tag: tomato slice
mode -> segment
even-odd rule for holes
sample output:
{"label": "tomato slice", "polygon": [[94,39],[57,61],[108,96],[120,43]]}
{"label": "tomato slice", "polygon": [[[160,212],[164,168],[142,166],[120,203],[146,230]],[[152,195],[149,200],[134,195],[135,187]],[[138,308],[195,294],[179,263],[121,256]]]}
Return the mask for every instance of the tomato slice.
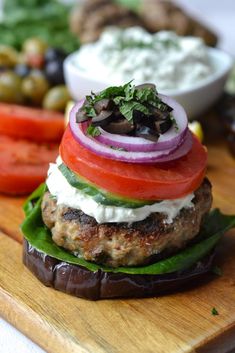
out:
{"label": "tomato slice", "polygon": [[110,192],[126,197],[143,200],[152,200],[173,199],[182,197],[196,190],[200,185],[205,175],[207,160],[207,152],[195,136],[193,136],[193,145],[191,151],[185,156],[175,161],[153,165],[126,163],[105,158],[95,154],[86,149],[77,142],[72,135],[70,127],[67,127],[60,146],[60,153],[63,161],[70,169],[91,181],[99,187],[103,188]]}
{"label": "tomato slice", "polygon": [[0,133],[13,137],[27,139],[38,142],[59,142],[61,139],[65,128],[64,117],[63,113],[49,111],[41,109],[32,108],[23,106],[0,103]]}
{"label": "tomato slice", "polygon": [[45,178],[47,173],[49,162],[54,162],[58,154],[58,144],[38,144],[24,140],[17,140],[0,134],[0,192],[15,195],[20,195],[32,192]]}

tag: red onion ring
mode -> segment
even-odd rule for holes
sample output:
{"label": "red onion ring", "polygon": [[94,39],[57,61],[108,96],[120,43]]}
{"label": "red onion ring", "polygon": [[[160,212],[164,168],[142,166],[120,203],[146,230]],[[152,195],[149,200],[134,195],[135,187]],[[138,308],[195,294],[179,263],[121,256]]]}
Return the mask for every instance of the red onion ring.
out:
{"label": "red onion ring", "polygon": [[163,150],[159,151],[145,152],[134,152],[122,151],[116,150],[104,145],[98,141],[94,138],[86,135],[87,128],[90,122],[79,123],[79,125],[76,121],[76,113],[83,103],[81,100],[79,103],[75,105],[71,111],[70,116],[70,126],[74,137],[79,143],[92,152],[99,155],[116,160],[133,163],[157,163],[174,160],[179,158],[183,156],[188,153],[192,146],[192,136],[188,129],[183,140],[181,140],[179,144],[173,146],[173,148]]}
{"label": "red onion ring", "polygon": [[118,134],[112,134],[106,131],[99,127],[101,134],[95,137],[100,142],[105,145],[119,148],[123,148],[128,151],[139,152],[148,152],[164,150],[173,148],[181,142],[185,136],[187,129],[188,120],[187,119],[186,113],[182,106],[171,98],[160,94],[159,95],[163,102],[167,104],[173,108],[173,114],[177,124],[177,131],[174,125],[165,133],[160,136],[157,142],[149,141],[143,138],[127,136]]}

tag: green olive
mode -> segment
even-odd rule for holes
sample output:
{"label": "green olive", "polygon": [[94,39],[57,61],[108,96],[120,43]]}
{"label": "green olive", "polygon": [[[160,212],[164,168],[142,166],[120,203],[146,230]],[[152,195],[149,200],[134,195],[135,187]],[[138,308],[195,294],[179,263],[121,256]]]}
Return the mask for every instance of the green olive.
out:
{"label": "green olive", "polygon": [[20,77],[15,74],[15,73],[11,71],[7,71],[0,74],[0,101],[2,101],[8,103],[14,103],[18,104],[23,103],[23,97],[21,89],[21,81]]}
{"label": "green olive", "polygon": [[71,98],[67,88],[65,85],[59,85],[50,89],[47,93],[43,100],[43,108],[50,110],[63,111],[64,111],[67,103]]}
{"label": "green olive", "polygon": [[34,105],[41,105],[43,99],[49,88],[49,86],[48,82],[44,76],[42,75],[30,75],[28,76],[22,80],[22,92],[28,102]]}
{"label": "green olive", "polygon": [[15,72],[8,70],[10,71],[5,71],[1,73],[0,74],[0,82],[4,84],[5,85],[12,87],[15,87],[16,90],[20,90],[21,88],[21,79]]}
{"label": "green olive", "polygon": [[7,67],[11,68],[15,66],[18,60],[18,55],[17,51],[13,48],[9,46],[4,45],[0,45],[0,66]]}
{"label": "green olive", "polygon": [[30,38],[25,41],[23,45],[23,52],[27,54],[39,54],[44,55],[46,50],[48,47],[47,43],[42,40],[42,39],[36,37],[34,38]]}
{"label": "green olive", "polygon": [[14,104],[19,104],[23,103],[24,100],[21,92],[14,89],[14,87],[10,87],[1,83],[0,84],[0,101],[2,102]]}

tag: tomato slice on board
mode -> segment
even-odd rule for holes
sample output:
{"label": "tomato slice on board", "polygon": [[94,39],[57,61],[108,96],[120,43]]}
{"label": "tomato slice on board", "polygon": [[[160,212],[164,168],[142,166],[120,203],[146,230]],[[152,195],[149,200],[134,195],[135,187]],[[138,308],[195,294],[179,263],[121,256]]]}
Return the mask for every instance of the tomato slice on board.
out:
{"label": "tomato slice on board", "polygon": [[16,105],[13,105],[4,103],[0,103],[0,133],[13,137],[18,138],[28,139],[32,141],[41,142],[59,142],[61,139],[65,128],[64,117],[62,113]]}
{"label": "tomato slice on board", "polygon": [[185,156],[175,161],[152,165],[127,163],[113,160],[102,157],[91,152],[79,144],[73,137],[70,127],[67,127],[60,146],[60,154],[65,164],[73,171],[86,178],[99,187],[113,193],[131,198],[147,200],[173,199],[182,197],[196,190],[200,185],[205,175],[207,160],[207,152],[195,136],[193,136],[193,145],[191,151]]}
{"label": "tomato slice on board", "polygon": [[15,195],[23,195],[32,192],[40,183],[44,181],[47,174],[49,163],[55,161],[58,154],[58,144],[43,144],[39,145],[35,143],[24,140],[16,140],[4,135],[0,135],[0,192]]}

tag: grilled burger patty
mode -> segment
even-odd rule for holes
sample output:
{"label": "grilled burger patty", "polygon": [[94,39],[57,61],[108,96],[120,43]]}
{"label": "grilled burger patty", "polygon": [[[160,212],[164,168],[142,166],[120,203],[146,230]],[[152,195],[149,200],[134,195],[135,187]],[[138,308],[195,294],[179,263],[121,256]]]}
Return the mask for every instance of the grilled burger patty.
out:
{"label": "grilled burger patty", "polygon": [[42,215],[44,223],[51,229],[53,241],[58,245],[89,261],[114,267],[125,266],[133,266],[146,264],[154,256],[163,252],[168,253],[172,253],[182,248],[192,239],[198,234],[203,217],[210,209],[212,201],[211,185],[207,178],[195,192],[195,196],[193,200],[194,207],[186,209],[182,209],[176,218],[169,224],[165,223],[166,215],[162,213],[153,213],[144,220],[132,223],[110,223],[98,224],[94,218],[87,215],[82,211],[62,205],[57,206],[56,199],[48,192],[45,193],[42,203]]}

